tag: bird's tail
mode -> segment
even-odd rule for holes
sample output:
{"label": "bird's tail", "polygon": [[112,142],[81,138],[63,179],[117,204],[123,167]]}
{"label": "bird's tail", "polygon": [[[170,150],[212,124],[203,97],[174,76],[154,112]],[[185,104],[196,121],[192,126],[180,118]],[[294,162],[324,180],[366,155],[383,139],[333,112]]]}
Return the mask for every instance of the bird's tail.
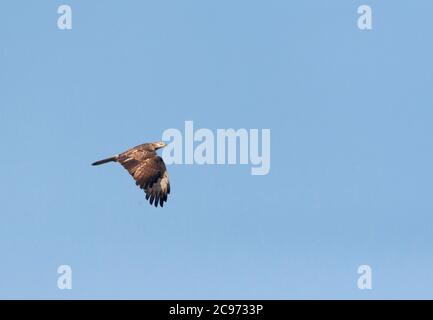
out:
{"label": "bird's tail", "polygon": [[117,160],[117,156],[113,156],[113,157],[108,158],[94,162],[94,163],[91,164],[94,166],[104,164],[110,162],[116,162]]}

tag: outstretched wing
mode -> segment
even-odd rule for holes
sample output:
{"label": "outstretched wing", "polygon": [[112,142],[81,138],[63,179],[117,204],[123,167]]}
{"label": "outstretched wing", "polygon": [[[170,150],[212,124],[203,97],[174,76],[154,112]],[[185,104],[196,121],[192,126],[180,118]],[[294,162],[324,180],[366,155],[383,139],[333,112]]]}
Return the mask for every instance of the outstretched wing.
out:
{"label": "outstretched wing", "polygon": [[159,202],[161,207],[163,207],[163,203],[167,201],[167,197],[170,192],[170,185],[169,180],[168,173],[162,160],[161,158],[161,161],[164,167],[163,173],[161,177],[157,179],[157,180],[152,186],[145,188],[146,198],[147,201],[150,197],[150,203],[151,205],[154,200],[155,207],[157,207]]}
{"label": "outstretched wing", "polygon": [[150,197],[150,203],[155,205],[157,208],[158,202],[162,208],[163,202],[167,202],[167,196],[170,192],[170,187],[167,170],[161,157],[157,156],[155,152],[137,149],[132,149],[118,156],[117,161],[129,172],[136,182],[139,187],[145,191],[147,201]]}

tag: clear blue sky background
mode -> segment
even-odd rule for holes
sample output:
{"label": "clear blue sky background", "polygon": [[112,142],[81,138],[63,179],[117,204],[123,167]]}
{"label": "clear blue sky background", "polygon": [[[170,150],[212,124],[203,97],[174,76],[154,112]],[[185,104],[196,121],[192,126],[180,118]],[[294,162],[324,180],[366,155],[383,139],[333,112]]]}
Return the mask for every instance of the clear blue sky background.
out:
{"label": "clear blue sky background", "polygon": [[[377,1],[240,1],[68,1],[5,1],[0,4],[0,298],[175,298],[433,298],[433,151],[432,147],[433,89],[432,0],[391,2]],[[249,166],[204,166],[170,165],[172,193],[164,209],[151,207],[126,171],[116,164],[95,168],[89,163],[144,142],[159,140],[165,128],[183,128],[185,120],[193,120],[196,128],[271,128],[271,173],[266,176],[251,176]],[[369,4],[373,7],[373,31],[363,32],[356,27],[358,5]],[[57,7],[65,2],[73,8],[73,31],[57,30]],[[368,263],[373,269],[373,290],[362,291],[357,288],[357,267]],[[57,289],[57,266],[68,263],[73,269],[73,290]]]}

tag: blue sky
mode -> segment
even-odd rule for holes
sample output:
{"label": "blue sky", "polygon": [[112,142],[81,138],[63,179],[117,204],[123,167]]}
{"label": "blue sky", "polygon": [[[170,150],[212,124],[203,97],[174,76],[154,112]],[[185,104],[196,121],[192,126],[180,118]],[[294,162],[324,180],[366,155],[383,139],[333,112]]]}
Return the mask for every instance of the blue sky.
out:
{"label": "blue sky", "polygon": [[[234,298],[274,299],[333,298],[346,299],[409,298],[433,298],[433,155],[432,144],[433,90],[433,44],[431,39],[433,2],[425,0],[394,3],[379,1],[240,1],[69,1],[12,1],[0,3],[0,195],[0,298],[39,298],[70,299],[85,298],[182,299]],[[151,207],[125,170],[116,164],[94,168],[89,163],[144,142],[160,140],[163,131],[169,128],[183,129],[185,120],[192,120],[196,128],[271,128],[271,172],[265,176],[251,176],[249,165],[169,165],[172,193],[164,209]],[[373,8],[373,30],[361,32],[357,27],[357,7],[365,3]],[[57,6],[66,3],[73,9],[73,30],[57,30]],[[357,268],[366,263],[373,269],[373,290],[357,289]],[[69,264],[73,272],[73,290],[57,289],[57,266]]]}

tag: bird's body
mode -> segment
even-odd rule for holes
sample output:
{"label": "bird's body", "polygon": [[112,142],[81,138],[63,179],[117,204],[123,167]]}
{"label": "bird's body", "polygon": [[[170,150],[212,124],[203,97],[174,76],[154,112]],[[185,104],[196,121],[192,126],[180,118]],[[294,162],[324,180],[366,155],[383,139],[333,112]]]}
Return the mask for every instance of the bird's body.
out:
{"label": "bird's body", "polygon": [[166,167],[161,157],[155,151],[165,146],[165,142],[156,142],[154,143],[147,143],[139,145],[115,156],[95,162],[91,165],[98,165],[110,162],[118,162],[129,172],[136,182],[136,183],[146,194],[146,200],[150,199],[150,204],[163,207],[163,203],[167,201],[167,196],[170,192],[170,186],[168,174]]}

